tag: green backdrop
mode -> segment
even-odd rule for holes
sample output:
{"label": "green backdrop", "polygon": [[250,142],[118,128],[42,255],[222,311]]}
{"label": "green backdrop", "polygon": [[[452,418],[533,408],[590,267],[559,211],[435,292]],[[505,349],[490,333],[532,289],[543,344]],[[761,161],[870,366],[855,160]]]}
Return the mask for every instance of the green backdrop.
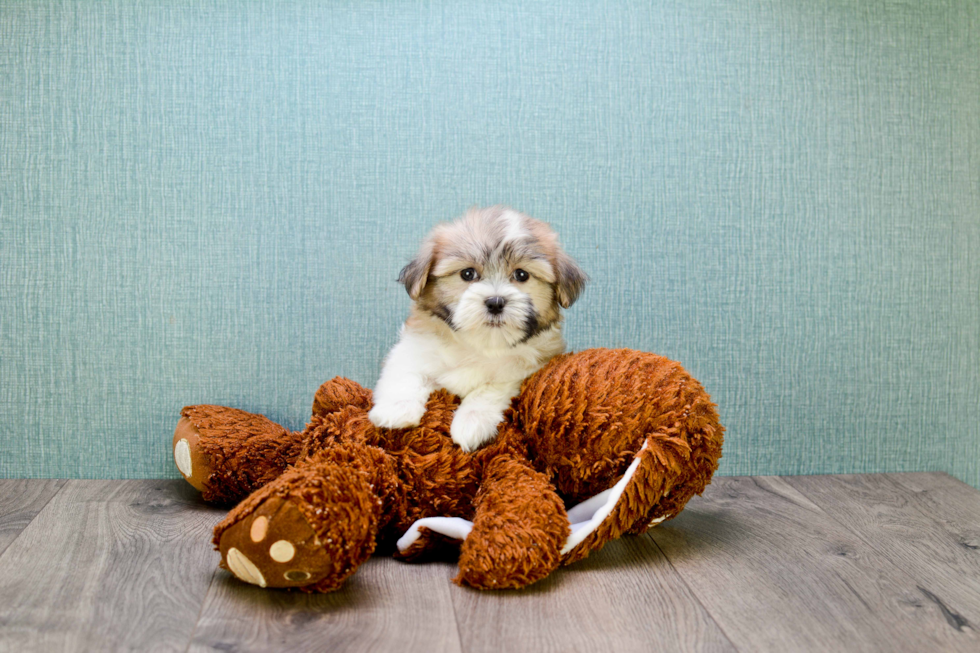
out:
{"label": "green backdrop", "polygon": [[302,427],[318,383],[339,374],[372,386],[409,303],[394,278],[428,228],[474,204],[506,203],[553,224],[593,281],[566,319],[571,347],[626,346],[659,352],[683,362],[713,394],[728,430],[722,474],[783,474],[944,470],[980,488],[980,2],[684,0],[673,2],[249,2],[3,2],[0,15],[0,477],[175,477],[168,441],[182,404],[223,403],[267,414],[293,428]]}

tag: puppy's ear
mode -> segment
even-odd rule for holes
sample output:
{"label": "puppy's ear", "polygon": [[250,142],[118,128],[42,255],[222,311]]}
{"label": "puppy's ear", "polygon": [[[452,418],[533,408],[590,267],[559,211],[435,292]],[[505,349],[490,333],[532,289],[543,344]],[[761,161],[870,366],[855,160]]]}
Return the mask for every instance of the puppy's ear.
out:
{"label": "puppy's ear", "polygon": [[422,246],[415,259],[406,265],[399,274],[398,281],[403,284],[412,300],[417,300],[426,284],[435,256],[434,242],[427,240]]}
{"label": "puppy's ear", "polygon": [[568,308],[577,300],[588,280],[587,276],[574,260],[563,251],[559,249],[556,253],[555,260],[556,292],[559,304],[563,308]]}

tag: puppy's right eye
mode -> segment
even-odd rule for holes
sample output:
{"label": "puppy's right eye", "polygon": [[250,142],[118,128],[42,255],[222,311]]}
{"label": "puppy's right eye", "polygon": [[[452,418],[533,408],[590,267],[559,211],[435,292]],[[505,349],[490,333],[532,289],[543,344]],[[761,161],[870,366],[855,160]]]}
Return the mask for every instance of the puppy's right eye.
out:
{"label": "puppy's right eye", "polygon": [[478,275],[474,268],[466,268],[460,272],[461,278],[465,281],[472,281],[476,279]]}

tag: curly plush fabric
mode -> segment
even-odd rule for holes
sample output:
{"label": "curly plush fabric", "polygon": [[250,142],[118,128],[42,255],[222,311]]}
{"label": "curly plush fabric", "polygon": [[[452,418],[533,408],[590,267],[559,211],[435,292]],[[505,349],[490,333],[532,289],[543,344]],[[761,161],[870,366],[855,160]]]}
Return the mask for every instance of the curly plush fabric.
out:
{"label": "curly plush fabric", "polygon": [[393,430],[376,429],[367,418],[372,393],[348,379],[334,378],[316,392],[311,419],[303,433],[291,433],[263,417],[212,405],[185,408],[173,442],[199,471],[184,476],[200,485],[207,501],[245,499],[215,528],[214,541],[225,565],[240,579],[266,587],[297,587],[309,592],[337,589],[377,547],[410,561],[458,549],[460,572],[455,582],[482,589],[521,588],[546,576],[560,566],[583,558],[613,539],[674,517],[694,494],[702,492],[717,467],[724,433],[714,406],[702,387],[678,364],[659,356],[630,350],[597,349],[558,357],[525,382],[489,446],[466,454],[451,441],[449,429],[459,399],[442,390],[432,394],[419,427]]}
{"label": "curly plush fabric", "polygon": [[487,464],[475,503],[476,513],[470,534],[462,544],[459,565],[460,573],[456,581],[473,587],[490,588],[519,588],[541,579],[558,567],[561,561],[560,550],[570,531],[563,504],[546,476],[527,467],[523,461],[507,456],[496,457]]}
{"label": "curly plush fabric", "polygon": [[556,359],[542,371],[543,378],[528,379],[515,403],[515,424],[525,432],[529,460],[554,481],[557,490],[570,506],[595,495],[597,488],[611,488],[638,455],[641,459],[637,474],[630,481],[611,518],[604,521],[565,561],[574,561],[625,533],[641,533],[658,518],[673,518],[693,495],[702,493],[717,467],[724,435],[715,407],[703,387],[677,363],[653,354],[619,350],[592,349]]}
{"label": "curly plush fabric", "polygon": [[192,473],[188,474],[184,468],[179,469],[197,489],[201,490],[205,501],[220,504],[233,503],[275,479],[297,460],[304,444],[304,436],[289,431],[264,417],[236,409],[210,405],[184,407],[175,437],[175,447],[186,437],[197,437],[197,432],[208,436],[194,440],[194,448],[187,451]]}

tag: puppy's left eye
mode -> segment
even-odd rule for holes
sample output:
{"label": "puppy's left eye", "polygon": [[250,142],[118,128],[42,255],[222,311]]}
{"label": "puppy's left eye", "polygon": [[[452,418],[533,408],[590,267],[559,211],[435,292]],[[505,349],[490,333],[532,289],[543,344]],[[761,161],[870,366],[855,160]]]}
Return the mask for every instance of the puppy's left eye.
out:
{"label": "puppy's left eye", "polygon": [[530,277],[529,273],[522,269],[516,269],[513,274],[514,279],[519,282],[526,282]]}

